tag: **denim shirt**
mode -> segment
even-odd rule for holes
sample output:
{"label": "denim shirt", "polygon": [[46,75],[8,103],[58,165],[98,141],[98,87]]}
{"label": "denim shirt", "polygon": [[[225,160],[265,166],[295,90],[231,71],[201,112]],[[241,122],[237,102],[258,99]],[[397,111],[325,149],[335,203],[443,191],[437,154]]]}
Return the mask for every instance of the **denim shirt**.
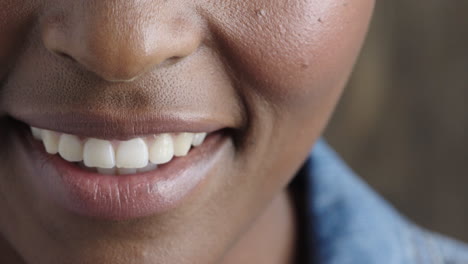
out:
{"label": "denim shirt", "polygon": [[468,247],[462,243],[422,229],[418,227],[402,216],[353,173],[327,144],[322,140],[315,145],[310,157],[291,184],[291,190],[299,198],[300,217],[303,221],[299,235],[302,239],[298,263],[312,264],[468,264]]}

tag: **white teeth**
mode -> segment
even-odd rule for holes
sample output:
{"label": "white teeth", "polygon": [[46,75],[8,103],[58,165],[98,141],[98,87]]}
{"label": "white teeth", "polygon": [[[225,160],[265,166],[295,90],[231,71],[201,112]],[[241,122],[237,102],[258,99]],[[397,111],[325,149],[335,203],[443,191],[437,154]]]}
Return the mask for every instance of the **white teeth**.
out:
{"label": "white teeth", "polygon": [[50,154],[56,154],[58,153],[59,135],[58,133],[51,131],[47,130],[43,130],[42,133],[42,137],[43,143],[47,152]]}
{"label": "white teeth", "polygon": [[157,164],[150,163],[149,162],[147,166],[143,168],[137,169],[137,172],[142,173],[144,172],[148,172],[156,169],[157,168]]}
{"label": "white teeth", "polygon": [[117,174],[119,175],[123,175],[136,174],[137,170],[138,169],[132,168],[118,168],[117,170]]}
{"label": "white teeth", "polygon": [[207,135],[207,133],[196,133],[193,138],[192,145],[196,147],[196,146],[200,146],[204,141]]}
{"label": "white teeth", "polygon": [[105,140],[95,139],[89,139],[84,146],[83,157],[84,163],[87,167],[108,168],[113,168],[115,165],[115,155],[114,150],[112,145],[109,141]]}
{"label": "white teeth", "polygon": [[115,167],[113,168],[97,168],[97,172],[101,174],[108,175],[116,175],[116,169]]}
{"label": "white teeth", "polygon": [[31,131],[33,135],[34,138],[38,140],[42,140],[42,129],[37,128],[33,127],[31,127]]}
{"label": "white teeth", "polygon": [[148,164],[148,148],[144,140],[140,138],[136,138],[128,141],[121,142],[117,150],[116,155],[116,166],[119,168],[145,168]]}
{"label": "white teeth", "polygon": [[149,159],[152,163],[157,164],[163,164],[168,162],[173,158],[174,152],[174,147],[172,137],[168,134],[160,134],[162,135],[155,136],[154,142],[150,145],[149,154]]}
{"label": "white teeth", "polygon": [[58,146],[58,151],[61,157],[66,160],[72,162],[79,162],[83,160],[83,146],[80,139],[76,136],[65,134],[61,134]]}
{"label": "white teeth", "polygon": [[194,135],[193,133],[179,133],[173,137],[174,143],[174,155],[178,157],[184,156],[187,155],[190,149]]}
{"label": "white teeth", "polygon": [[157,169],[158,165],[170,162],[174,156],[180,157],[187,155],[191,147],[196,147],[202,145],[208,133],[191,133],[161,134],[150,136],[146,138],[136,138],[126,141],[112,141],[93,138],[81,139],[77,136],[68,134],[60,133],[40,128],[30,127],[32,134],[34,138],[43,142],[46,152],[50,154],[58,154],[65,160],[71,162],[77,162],[77,165],[88,170],[107,175],[123,175],[148,172]]}

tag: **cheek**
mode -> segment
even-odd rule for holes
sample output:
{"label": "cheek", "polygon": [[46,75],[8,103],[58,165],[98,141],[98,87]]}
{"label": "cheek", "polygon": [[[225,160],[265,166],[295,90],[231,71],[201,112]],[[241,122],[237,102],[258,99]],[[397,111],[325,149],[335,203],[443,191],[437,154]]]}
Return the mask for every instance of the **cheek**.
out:
{"label": "cheek", "polygon": [[358,53],[367,29],[373,6],[373,0],[356,0],[352,1],[338,0],[322,0],[288,1],[270,0],[268,1],[258,1],[254,4],[241,5],[245,10],[238,10],[244,14],[230,15],[237,19],[223,30],[221,36],[230,54],[231,59],[242,79],[246,79],[257,92],[278,107],[310,103],[310,99],[332,89],[341,89],[347,78]]}
{"label": "cheek", "polygon": [[15,55],[19,52],[21,45],[24,44],[28,28],[31,21],[31,15],[38,7],[38,1],[34,0],[0,0],[0,76],[0,80],[4,78],[7,70],[13,60]]}

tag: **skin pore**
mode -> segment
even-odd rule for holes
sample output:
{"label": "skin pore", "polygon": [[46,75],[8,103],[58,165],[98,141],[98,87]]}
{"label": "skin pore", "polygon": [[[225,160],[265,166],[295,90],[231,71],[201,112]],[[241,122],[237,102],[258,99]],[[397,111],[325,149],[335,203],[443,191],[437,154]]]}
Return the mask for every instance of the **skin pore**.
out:
{"label": "skin pore", "polygon": [[[37,264],[60,263],[167,263],[172,264],[291,263],[294,256],[295,224],[293,207],[286,187],[323,130],[347,80],[364,39],[374,4],[372,0],[33,0],[0,0],[0,134],[4,143],[0,151],[0,263],[32,263]],[[230,142],[218,162],[208,171],[206,179],[180,204],[161,213],[141,218],[122,221],[111,221],[78,215],[63,208],[52,200],[38,182],[44,174],[57,173],[47,162],[35,161],[19,127],[24,123],[42,128],[71,133],[86,130],[78,125],[70,126],[75,113],[104,117],[103,122],[110,120],[120,125],[102,133],[111,137],[113,132],[143,131],[148,126],[165,126],[166,119],[199,120],[227,128]],[[148,124],[140,121],[155,114],[165,117]]]}

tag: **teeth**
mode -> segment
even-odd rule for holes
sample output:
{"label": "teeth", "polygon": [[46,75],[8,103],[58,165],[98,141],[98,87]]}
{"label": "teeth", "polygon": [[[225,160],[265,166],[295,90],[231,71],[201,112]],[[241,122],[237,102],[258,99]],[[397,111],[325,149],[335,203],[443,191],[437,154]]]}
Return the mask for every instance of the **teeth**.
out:
{"label": "teeth", "polygon": [[117,171],[118,175],[123,175],[136,174],[137,170],[138,169],[132,168],[118,168]]}
{"label": "teeth", "polygon": [[33,135],[34,138],[38,140],[42,140],[42,130],[34,127],[31,127],[31,131]]}
{"label": "teeth", "polygon": [[188,154],[188,152],[190,149],[194,135],[193,133],[182,133],[175,135],[173,139],[174,141],[174,155],[178,157],[184,156]]}
{"label": "teeth", "polygon": [[110,175],[116,175],[116,168],[114,167],[112,168],[97,168],[97,172],[101,174]]}
{"label": "teeth", "polygon": [[83,157],[84,163],[87,167],[108,168],[113,168],[115,165],[115,155],[114,150],[112,145],[109,141],[105,140],[95,139],[89,139],[84,146]]}
{"label": "teeth", "polygon": [[123,175],[148,172],[157,169],[158,165],[170,162],[174,156],[179,157],[187,155],[191,147],[196,147],[202,145],[208,133],[191,133],[163,134],[155,135],[145,138],[136,138],[126,141],[111,141],[93,138],[81,139],[76,135],[65,134],[39,128],[31,127],[31,132],[34,138],[42,141],[46,150],[50,154],[58,154],[65,160],[71,162],[77,162],[77,165],[88,170],[107,175]]}
{"label": "teeth", "polygon": [[128,141],[121,142],[117,150],[116,155],[116,166],[119,168],[145,168],[148,164],[148,148],[144,140],[140,138],[136,138]]}
{"label": "teeth", "polygon": [[83,146],[80,139],[76,136],[66,134],[62,134],[60,138],[58,146],[58,151],[61,157],[66,160],[72,162],[78,162],[82,161],[83,157]]}
{"label": "teeth", "polygon": [[138,169],[137,168],[137,172],[141,173],[145,172],[148,172],[156,169],[157,168],[157,164],[149,163],[146,167]]}
{"label": "teeth", "polygon": [[196,147],[196,146],[200,146],[204,141],[207,135],[207,133],[196,133],[193,138],[192,145]]}
{"label": "teeth", "polygon": [[57,154],[58,152],[59,138],[59,134],[55,132],[47,130],[43,130],[41,134],[42,134],[42,137],[43,143],[47,152],[50,154]]}
{"label": "teeth", "polygon": [[149,152],[149,158],[152,163],[157,164],[163,164],[168,162],[173,158],[174,152],[174,147],[172,137],[168,134],[162,134],[157,136],[156,135],[154,142],[151,144]]}

